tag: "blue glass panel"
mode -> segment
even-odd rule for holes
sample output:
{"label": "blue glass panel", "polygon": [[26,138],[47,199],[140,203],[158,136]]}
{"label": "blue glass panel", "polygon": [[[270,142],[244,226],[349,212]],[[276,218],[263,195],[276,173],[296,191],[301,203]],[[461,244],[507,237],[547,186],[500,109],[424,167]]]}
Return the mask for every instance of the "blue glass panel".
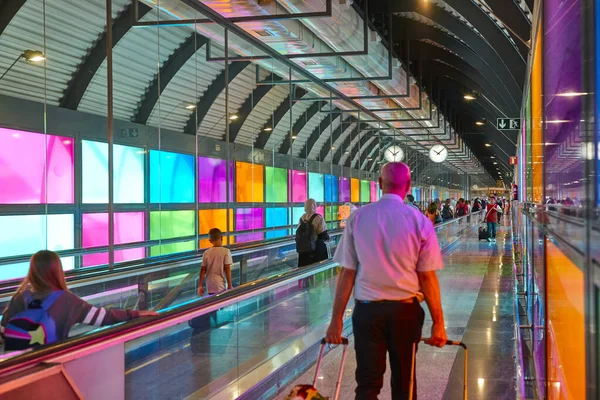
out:
{"label": "blue glass panel", "polygon": [[[287,208],[283,207],[276,208],[266,208],[266,228],[286,225],[288,222],[288,216]],[[287,230],[283,229],[284,230],[280,230],[270,231],[266,232],[266,238],[268,239],[287,236]]]}
{"label": "blue glass panel", "polygon": [[194,203],[194,159],[192,155],[183,154],[154,150],[150,150],[150,202],[155,203]]}
{"label": "blue glass panel", "polygon": [[325,184],[324,192],[325,197],[325,201],[330,203],[333,202],[339,202],[338,176],[326,175],[324,176]]}

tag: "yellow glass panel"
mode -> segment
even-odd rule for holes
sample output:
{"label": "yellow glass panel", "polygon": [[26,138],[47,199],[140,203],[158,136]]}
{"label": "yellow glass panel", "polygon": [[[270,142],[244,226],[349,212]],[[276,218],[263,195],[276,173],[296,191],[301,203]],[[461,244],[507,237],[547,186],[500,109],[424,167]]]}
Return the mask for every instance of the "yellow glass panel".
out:
{"label": "yellow glass panel", "polygon": [[264,202],[264,166],[260,165],[241,162],[236,162],[236,201],[249,203],[254,202]]}
{"label": "yellow glass panel", "polygon": [[[227,209],[214,209],[210,210],[199,210],[199,235],[208,234],[209,230],[213,228],[217,228],[221,230],[225,237],[226,232],[231,231],[233,224],[233,210],[229,209],[229,223],[230,229],[226,229]],[[202,239],[199,244],[200,248],[207,248],[212,246],[208,239]],[[224,237],[223,244],[234,243],[234,237],[229,238]]]}
{"label": "yellow glass panel", "polygon": [[547,240],[547,281],[548,332],[547,341],[548,373],[549,384],[547,396],[551,399],[586,399],[585,321],[584,314],[584,276],[582,271],[557,247],[551,242]]}
{"label": "yellow glass panel", "polygon": [[534,56],[531,82],[532,120],[532,136],[531,141],[532,161],[532,183],[533,201],[539,203],[543,203],[543,142],[542,119],[542,41],[541,24],[537,35],[536,48]]}
{"label": "yellow glass panel", "polygon": [[351,202],[359,202],[360,200],[360,184],[359,179],[353,178],[351,180]]}

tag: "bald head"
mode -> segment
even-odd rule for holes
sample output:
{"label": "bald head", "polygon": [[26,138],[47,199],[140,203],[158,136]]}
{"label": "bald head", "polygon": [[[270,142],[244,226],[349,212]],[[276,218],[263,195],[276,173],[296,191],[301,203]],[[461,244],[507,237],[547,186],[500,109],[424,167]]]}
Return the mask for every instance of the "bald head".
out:
{"label": "bald head", "polygon": [[379,183],[383,193],[387,193],[396,194],[402,197],[406,197],[406,193],[410,191],[411,183],[411,178],[410,169],[406,164],[398,162],[389,162],[383,166],[379,180]]}

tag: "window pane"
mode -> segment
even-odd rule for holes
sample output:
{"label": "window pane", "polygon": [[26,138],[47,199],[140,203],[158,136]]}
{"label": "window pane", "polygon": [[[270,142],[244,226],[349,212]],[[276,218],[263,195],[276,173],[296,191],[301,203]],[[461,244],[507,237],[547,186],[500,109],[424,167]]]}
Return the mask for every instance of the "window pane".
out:
{"label": "window pane", "polygon": [[72,138],[0,128],[0,204],[41,204],[45,203],[62,204],[74,202],[74,147]]}
{"label": "window pane", "polygon": [[[242,208],[240,209],[236,209],[236,231],[265,228],[264,222],[263,208]],[[264,239],[264,233],[260,232],[255,233],[251,233],[239,235],[235,238],[237,242],[243,242],[260,240]]]}
{"label": "window pane", "polygon": [[350,188],[350,178],[340,177],[339,180],[339,201],[342,202],[347,202],[351,201]]}
{"label": "window pane", "polygon": [[[114,203],[144,203],[144,149],[119,145],[114,145],[113,153],[114,161]],[[108,144],[104,143],[84,140],[82,144],[82,195],[83,203],[108,203]]]}
{"label": "window pane", "polygon": [[324,200],[324,179],[322,174],[314,173],[309,173],[309,197],[313,199],[318,203],[322,203]]}
{"label": "window pane", "polygon": [[[181,237],[191,236],[195,234],[195,225],[194,210],[185,210],[181,211],[155,211],[150,213],[150,240],[167,239]],[[151,256],[155,256],[173,253],[195,250],[195,240],[190,241],[166,244],[151,247]]]}
{"label": "window pane", "polygon": [[292,192],[290,196],[293,203],[304,203],[307,198],[307,185],[306,172],[294,170],[290,172],[292,184],[290,187]]}
{"label": "window pane", "polygon": [[[198,164],[199,188],[199,203],[227,202],[226,189],[226,160],[203,157],[198,157]],[[234,201],[233,194],[233,162],[230,162],[230,172],[229,183],[230,195],[229,197],[230,201]]]}
{"label": "window pane", "polygon": [[351,197],[350,201],[354,203],[356,203],[360,201],[360,197],[359,193],[360,191],[360,187],[359,180],[355,178],[351,178]]}
{"label": "window pane", "polygon": [[325,185],[325,191],[324,196],[326,202],[338,202],[339,200],[338,176],[329,175],[324,175]]}
{"label": "window pane", "polygon": [[162,151],[150,150],[150,201],[153,203],[194,203],[194,156]]}
{"label": "window pane", "polygon": [[264,168],[262,165],[252,164],[241,162],[236,162],[236,200],[239,202],[264,202]]}
{"label": "window pane", "polygon": [[[226,226],[227,224],[227,209],[213,209],[211,210],[199,210],[199,234],[204,235],[209,233],[210,229],[215,228],[219,228],[224,234],[229,231]],[[200,242],[200,248],[207,248],[212,246],[208,239],[202,239]],[[229,209],[229,218],[230,228],[233,224],[233,210]],[[227,244],[227,238],[224,237],[223,244]],[[230,238],[232,244],[234,242],[234,238]],[[230,232],[233,229],[229,229]]]}
{"label": "window pane", "polygon": [[287,176],[287,169],[265,166],[266,186],[266,202],[288,202],[287,192],[288,183]]}
{"label": "window pane", "polygon": [[[145,240],[145,224],[143,212],[131,212],[127,213],[114,213],[114,245],[137,242],[141,242]],[[85,248],[101,246],[108,246],[109,240],[108,213],[91,213],[82,215],[82,247]],[[120,262],[145,258],[145,248],[135,248],[137,249],[117,250],[114,253],[114,262]],[[83,256],[83,266],[87,266],[108,264],[109,258],[107,252],[103,253],[89,254]]]}
{"label": "window pane", "polygon": [[[266,227],[269,228],[270,227],[283,226],[287,225],[287,219],[288,221],[287,212],[287,208],[282,207],[278,208],[266,208]],[[287,236],[287,230],[283,229],[284,230],[278,230],[266,232],[266,238],[268,239],[280,237]]]}
{"label": "window pane", "polygon": [[369,181],[364,180],[360,180],[360,202],[365,203],[369,202],[370,200],[370,186]]}
{"label": "window pane", "polygon": [[[42,249],[47,249],[55,251],[73,249],[74,245],[74,216],[70,214],[52,214],[44,215],[0,216],[0,257],[6,257],[33,254]],[[25,262],[17,264],[0,266],[0,280],[22,278],[27,274],[29,263]],[[73,269],[73,257],[62,257],[63,270]]]}

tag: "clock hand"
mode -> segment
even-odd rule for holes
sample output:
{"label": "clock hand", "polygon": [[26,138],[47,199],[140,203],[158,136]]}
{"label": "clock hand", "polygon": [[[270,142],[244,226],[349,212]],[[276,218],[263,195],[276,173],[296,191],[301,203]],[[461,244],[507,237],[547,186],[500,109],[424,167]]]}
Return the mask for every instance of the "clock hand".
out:
{"label": "clock hand", "polygon": [[440,153],[444,151],[442,150],[439,152],[438,152],[434,150],[434,152],[438,155],[442,154]]}

